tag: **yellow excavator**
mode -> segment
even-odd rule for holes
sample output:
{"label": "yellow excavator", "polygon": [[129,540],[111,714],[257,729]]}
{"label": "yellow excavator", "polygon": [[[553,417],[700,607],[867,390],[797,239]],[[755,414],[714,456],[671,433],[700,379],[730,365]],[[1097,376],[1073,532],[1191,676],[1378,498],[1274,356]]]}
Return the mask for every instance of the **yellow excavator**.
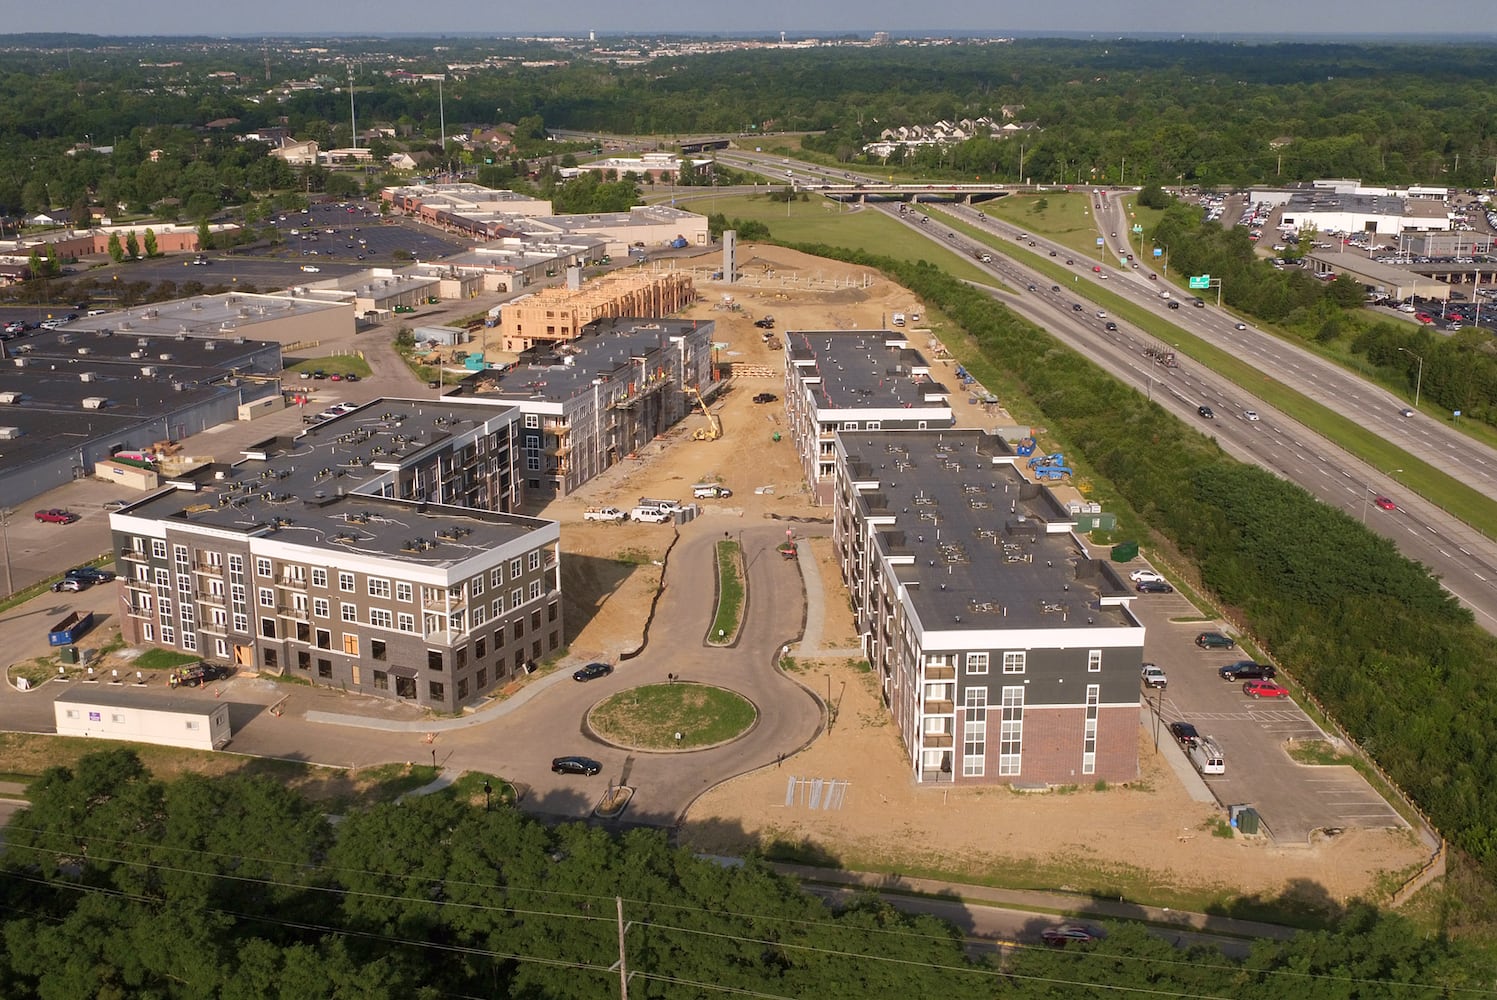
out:
{"label": "yellow excavator", "polygon": [[685,386],[685,391],[695,397],[697,403],[708,420],[708,426],[704,428],[698,428],[693,431],[692,438],[699,441],[710,441],[719,439],[722,434],[722,426],[717,416],[710,411],[706,405],[699,390],[695,387]]}

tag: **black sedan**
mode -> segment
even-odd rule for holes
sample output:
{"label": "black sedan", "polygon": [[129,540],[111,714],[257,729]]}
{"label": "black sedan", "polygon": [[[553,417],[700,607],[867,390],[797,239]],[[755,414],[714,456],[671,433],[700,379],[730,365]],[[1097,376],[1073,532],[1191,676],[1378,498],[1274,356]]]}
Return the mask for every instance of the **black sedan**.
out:
{"label": "black sedan", "polygon": [[601,770],[601,763],[593,759],[582,756],[566,756],[553,759],[550,769],[556,774],[573,774],[587,776],[597,775]]}
{"label": "black sedan", "polygon": [[601,662],[592,662],[577,670],[572,675],[575,681],[584,682],[607,676],[613,672],[612,665]]}
{"label": "black sedan", "polygon": [[104,570],[88,566],[83,566],[68,569],[63,576],[67,579],[72,579],[84,581],[89,584],[104,583],[113,581],[117,575],[112,571]]}
{"label": "black sedan", "polygon": [[1181,747],[1187,749],[1199,739],[1198,731],[1193,724],[1184,721],[1170,723],[1168,727],[1170,733]]}
{"label": "black sedan", "polygon": [[1161,581],[1145,580],[1136,584],[1136,591],[1141,594],[1146,593],[1173,593],[1174,589],[1170,584]]}

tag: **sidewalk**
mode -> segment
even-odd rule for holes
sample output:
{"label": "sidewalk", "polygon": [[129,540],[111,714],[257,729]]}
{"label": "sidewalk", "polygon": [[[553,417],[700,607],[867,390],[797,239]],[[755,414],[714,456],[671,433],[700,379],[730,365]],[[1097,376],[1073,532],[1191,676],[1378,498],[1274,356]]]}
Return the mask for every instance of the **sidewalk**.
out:
{"label": "sidewalk", "polygon": [[1277,924],[1204,914],[1061,893],[997,888],[917,878],[770,862],[769,867],[779,873],[807,882],[847,886],[914,895],[1070,915],[1102,917],[1154,923],[1231,936],[1287,940],[1299,933],[1298,929]]}

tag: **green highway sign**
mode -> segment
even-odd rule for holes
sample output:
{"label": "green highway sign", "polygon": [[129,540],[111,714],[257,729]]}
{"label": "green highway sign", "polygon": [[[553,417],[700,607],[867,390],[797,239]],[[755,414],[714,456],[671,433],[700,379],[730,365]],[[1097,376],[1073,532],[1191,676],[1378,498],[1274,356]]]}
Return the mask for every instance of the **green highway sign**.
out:
{"label": "green highway sign", "polygon": [[1132,232],[1136,234],[1141,234],[1143,231],[1141,224],[1135,224],[1132,228]]}
{"label": "green highway sign", "polygon": [[1189,276],[1189,289],[1210,289],[1210,274],[1197,276]]}

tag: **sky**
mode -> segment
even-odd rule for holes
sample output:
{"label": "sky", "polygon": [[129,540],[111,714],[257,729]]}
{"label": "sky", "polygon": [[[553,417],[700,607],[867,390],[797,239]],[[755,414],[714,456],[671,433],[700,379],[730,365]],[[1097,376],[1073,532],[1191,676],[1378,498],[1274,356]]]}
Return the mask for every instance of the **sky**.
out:
{"label": "sky", "polygon": [[887,32],[902,34],[955,32],[1000,35],[1017,32],[1180,33],[1203,35],[1388,34],[1399,37],[1453,34],[1490,39],[1497,31],[1492,0],[1090,0],[1043,3],[1036,0],[815,0],[759,0],[753,3],[692,2],[688,0],[573,0],[564,4],[453,0],[430,6],[403,0],[258,0],[249,4],[220,0],[76,0],[56,4],[16,1],[0,20],[0,33],[71,32],[111,35],[265,35],[478,33],[492,35],[617,33],[787,33],[794,35]]}

